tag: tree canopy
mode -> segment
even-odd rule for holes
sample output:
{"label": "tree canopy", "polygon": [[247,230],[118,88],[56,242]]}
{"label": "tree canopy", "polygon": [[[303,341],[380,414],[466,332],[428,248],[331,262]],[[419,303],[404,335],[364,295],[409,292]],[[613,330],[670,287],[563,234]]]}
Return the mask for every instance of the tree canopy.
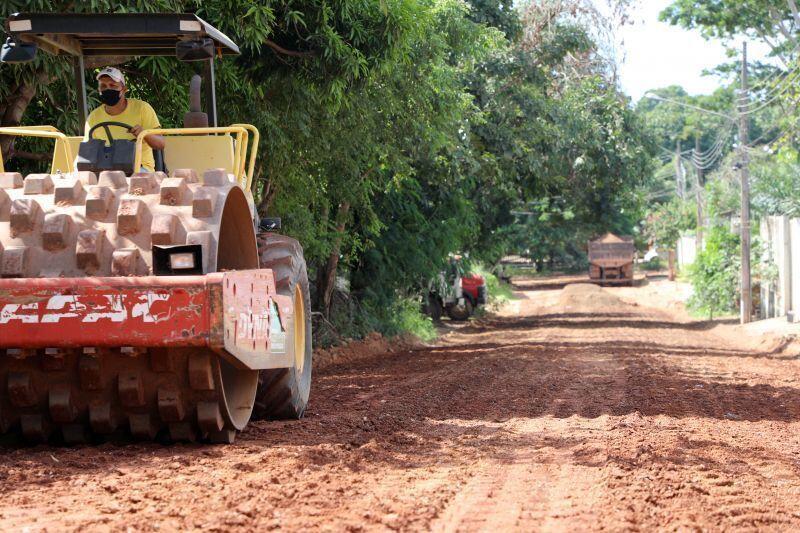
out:
{"label": "tree canopy", "polygon": [[[249,122],[261,129],[257,199],[260,213],[283,217],[284,230],[302,242],[311,269],[317,309],[329,316],[334,311],[336,277],[350,282],[352,309],[369,308],[373,315],[414,294],[443,264],[450,252],[465,252],[491,263],[509,252],[527,250],[538,260],[579,259],[587,237],[607,230],[633,233],[643,205],[637,189],[652,171],[656,146],[619,88],[594,23],[599,16],[587,1],[514,3],[497,0],[267,0],[182,0],[69,2],[42,0],[36,2],[4,1],[4,14],[22,10],[61,12],[194,12],[222,30],[241,46],[242,56],[218,62],[218,98],[221,123]],[[0,65],[0,121],[4,125],[51,123],[66,131],[78,131],[70,65],[43,54],[33,65]],[[168,58],[137,58],[119,65],[129,77],[131,93],[152,103],[166,126],[177,126],[186,108],[188,83],[193,67]],[[5,140],[4,156],[21,152]],[[18,158],[11,161],[22,168],[32,164]]]}

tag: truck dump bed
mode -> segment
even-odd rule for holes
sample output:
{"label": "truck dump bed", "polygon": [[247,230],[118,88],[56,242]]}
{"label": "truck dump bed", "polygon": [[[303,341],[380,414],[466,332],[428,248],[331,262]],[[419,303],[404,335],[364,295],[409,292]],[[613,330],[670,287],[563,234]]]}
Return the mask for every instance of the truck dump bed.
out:
{"label": "truck dump bed", "polygon": [[594,281],[614,283],[633,283],[633,266],[635,251],[633,237],[627,236],[620,237],[611,233],[607,233],[601,237],[588,243],[588,257],[590,265],[590,279]]}

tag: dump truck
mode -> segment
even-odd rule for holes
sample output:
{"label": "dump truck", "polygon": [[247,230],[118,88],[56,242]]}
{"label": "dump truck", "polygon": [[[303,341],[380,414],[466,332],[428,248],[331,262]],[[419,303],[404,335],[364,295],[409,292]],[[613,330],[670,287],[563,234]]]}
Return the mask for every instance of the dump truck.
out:
{"label": "dump truck", "polygon": [[607,233],[597,239],[589,241],[588,246],[589,276],[592,282],[614,284],[627,284],[632,285],[634,280],[634,264],[635,248],[632,236],[618,236],[611,233]]}
{"label": "dump truck", "polygon": [[[32,14],[9,15],[0,60],[8,64],[31,61],[41,52],[73,60],[79,124],[84,124],[87,116],[86,59],[94,65],[119,63],[123,57],[171,56],[199,67],[190,82],[190,105],[182,128],[149,129],[134,138],[122,138],[131,124],[104,123],[108,141],[68,135],[49,125],[0,129],[1,136],[47,138],[54,144],[48,173],[23,175],[6,170],[0,158],[0,433],[32,442],[77,443],[109,438],[231,442],[253,417],[300,418],[310,394],[312,358],[309,286],[302,246],[295,240],[274,232],[280,226],[278,218],[259,219],[252,192],[260,132],[250,124],[218,126],[214,80],[215,62],[239,53],[236,43],[195,14]],[[166,144],[153,172],[141,172],[143,139],[152,134],[164,136]]]}

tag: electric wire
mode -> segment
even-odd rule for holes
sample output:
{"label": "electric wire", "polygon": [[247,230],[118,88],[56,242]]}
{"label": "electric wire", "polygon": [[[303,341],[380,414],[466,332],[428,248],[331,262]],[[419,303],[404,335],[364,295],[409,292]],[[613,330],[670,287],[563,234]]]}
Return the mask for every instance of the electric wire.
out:
{"label": "electric wire", "polygon": [[[796,65],[786,72],[784,76],[765,91],[767,92],[761,96],[763,100],[768,99],[781,90],[781,86],[786,84],[789,78],[793,78],[791,82],[796,81],[800,72],[800,66]],[[750,88],[750,92],[760,92],[763,90],[756,86]],[[753,102],[745,105],[757,105],[759,102]]]}
{"label": "electric wire", "polygon": [[[779,81],[779,78],[784,77],[785,79],[785,75],[792,71],[791,69],[784,71],[779,68],[771,74],[770,74],[768,78],[756,81],[751,88],[754,91],[759,91],[763,88],[768,86],[773,87],[777,83],[772,83]],[[798,68],[796,66],[792,68]]]}
{"label": "electric wire", "polygon": [[726,142],[730,139],[733,130],[732,125],[723,133],[718,136],[714,144],[710,149],[704,152],[696,152],[692,149],[691,162],[694,167],[705,170],[714,166],[724,155],[724,150]]}
{"label": "electric wire", "polygon": [[[775,95],[770,99],[764,102],[761,102],[759,106],[754,108],[746,108],[745,106],[741,106],[738,110],[739,114],[751,115],[756,113],[766,108],[771,106],[773,102],[774,102],[780,98],[790,89],[797,88],[791,85],[787,85],[787,86],[783,88],[781,92]],[[800,80],[800,74],[798,74],[794,81]]]}
{"label": "electric wire", "polygon": [[719,160],[723,158],[725,155],[721,147],[714,157],[703,161],[692,159],[690,162],[694,168],[699,169],[706,170],[715,166]]}
{"label": "electric wire", "polygon": [[788,76],[781,81],[780,86],[776,86],[774,91],[762,97],[762,101],[757,101],[742,103],[744,96],[739,96],[739,104],[737,109],[738,113],[750,115],[768,107],[774,102],[783,96],[788,91],[797,87],[795,82],[800,81],[800,69],[795,67],[791,75],[792,77],[790,81]]}
{"label": "electric wire", "polygon": [[715,147],[714,151],[709,153],[703,157],[691,157],[691,161],[697,166],[713,165],[722,155],[724,149],[725,143],[728,139],[721,139],[719,143]]}
{"label": "electric wire", "polygon": [[703,159],[707,155],[717,150],[719,145],[724,144],[731,136],[734,128],[731,123],[727,128],[722,131],[717,137],[715,142],[710,149],[703,152],[696,152],[692,149],[692,154],[698,158]]}
{"label": "electric wire", "polygon": [[[767,79],[758,81],[753,85],[753,89],[757,89],[759,85],[763,86],[768,84],[772,82],[775,78],[785,73],[779,68],[781,67],[776,67],[776,71],[769,75]],[[789,60],[790,63],[792,58],[800,49],[800,42],[796,46],[785,55]],[[797,68],[797,65],[793,68]]]}
{"label": "electric wire", "polygon": [[696,152],[692,149],[691,156],[692,159],[704,162],[716,156],[730,137],[733,129],[728,129],[725,133],[717,137],[715,142],[710,149],[704,152]]}

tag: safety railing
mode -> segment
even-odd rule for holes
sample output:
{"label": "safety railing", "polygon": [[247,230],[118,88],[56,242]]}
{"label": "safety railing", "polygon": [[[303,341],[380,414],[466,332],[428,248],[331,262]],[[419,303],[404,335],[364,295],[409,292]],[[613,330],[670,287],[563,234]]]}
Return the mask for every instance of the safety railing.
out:
{"label": "safety railing", "polygon": [[[30,137],[49,138],[57,141],[61,140],[61,144],[66,161],[75,161],[66,135],[53,126],[24,126],[22,127],[16,127],[12,128],[8,127],[0,128],[0,136],[6,135],[11,136]],[[4,161],[0,153],[0,172],[5,172]]]}
{"label": "safety railing", "polygon": [[[246,167],[249,135],[248,131],[254,131],[254,142],[258,143],[258,131],[254,126],[246,125],[235,125],[226,127],[185,128],[165,129],[151,129],[142,131],[136,139],[134,169],[141,168],[142,160],[142,147],[145,137],[152,135],[166,135],[184,136],[218,134],[235,134],[235,140],[233,170],[236,183],[245,190],[249,190],[252,180],[252,170],[248,174]],[[254,168],[255,161],[253,153],[250,162],[250,169]]]}
{"label": "safety railing", "polygon": [[[143,130],[136,139],[134,169],[141,168],[142,158],[142,144],[147,135],[183,135],[187,136],[196,135],[223,134],[235,135],[234,160],[233,164],[234,176],[237,184],[245,190],[251,190],[254,182],[254,173],[260,139],[260,133],[255,126],[248,124],[236,124],[226,127],[157,129]],[[0,135],[36,137],[43,138],[49,138],[63,141],[56,146],[61,146],[65,160],[73,162],[75,158],[67,136],[54,127],[46,126],[27,126],[0,128]],[[0,172],[4,172],[4,161],[0,153]]]}
{"label": "safety railing", "polygon": [[[258,148],[260,141],[260,132],[256,127],[250,124],[234,124],[233,127],[240,127],[244,128],[252,134],[253,138],[252,144],[249,148],[250,154],[248,167],[246,173],[247,180],[245,190],[251,190],[254,180],[255,165],[258,152]],[[244,171],[244,166],[242,170]]]}

